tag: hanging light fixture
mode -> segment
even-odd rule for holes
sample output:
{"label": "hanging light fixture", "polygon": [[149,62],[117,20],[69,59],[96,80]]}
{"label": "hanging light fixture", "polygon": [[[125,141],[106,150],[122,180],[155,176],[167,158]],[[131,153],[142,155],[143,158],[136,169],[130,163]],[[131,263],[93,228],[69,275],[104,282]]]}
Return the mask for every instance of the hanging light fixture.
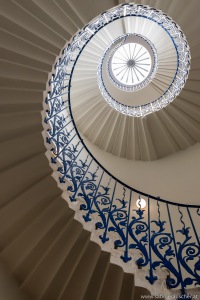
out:
{"label": "hanging light fixture", "polygon": [[146,201],[142,198],[139,197],[137,201],[136,200],[136,204],[138,208],[142,208],[142,209],[146,207]]}

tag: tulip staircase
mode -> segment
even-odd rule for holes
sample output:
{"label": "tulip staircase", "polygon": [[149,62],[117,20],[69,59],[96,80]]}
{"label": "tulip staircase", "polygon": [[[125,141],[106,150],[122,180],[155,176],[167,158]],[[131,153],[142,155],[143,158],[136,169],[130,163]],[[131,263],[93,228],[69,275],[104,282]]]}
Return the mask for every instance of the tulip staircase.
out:
{"label": "tulip staircase", "polygon": [[[121,113],[106,102],[96,81],[98,64],[107,46],[120,35],[130,29],[130,23],[119,20],[118,25],[100,32],[82,52],[70,78],[71,100],[63,98],[67,108],[63,118],[59,119],[57,126],[50,127],[52,118],[60,113],[64,106],[63,102],[55,108],[51,103],[55,92],[58,97],[62,87],[56,86],[66,49],[67,42],[90,21],[113,7],[125,3],[120,0],[85,1],[75,0],[0,0],[1,15],[0,44],[1,138],[0,259],[0,300],[135,300],[154,295],[159,295],[162,290],[168,295],[177,294],[187,286],[192,290],[191,294],[198,294],[200,258],[198,223],[200,214],[198,201],[188,200],[188,206],[181,202],[177,203],[163,201],[156,196],[150,196],[145,188],[140,192],[135,189],[137,185],[117,176],[112,164],[107,169],[104,163],[104,158],[111,160],[140,162],[145,165],[169,156],[178,155],[198,146],[200,139],[200,107],[199,96],[200,40],[199,36],[200,22],[198,17],[200,6],[199,0],[171,0],[167,1],[155,0],[137,0],[138,4],[149,5],[169,15],[180,25],[187,37],[191,54],[191,67],[188,79],[181,93],[171,104],[160,110],[141,118]],[[154,37],[155,27],[148,29],[149,38],[153,36],[161,61],[158,74],[153,80],[150,89],[145,92],[149,97],[157,95],[165,90],[173,75],[176,55],[171,44],[167,47],[164,40]],[[142,239],[131,247],[124,235],[123,222],[118,225],[114,216],[115,229],[110,224],[112,209],[111,200],[107,195],[113,195],[117,189],[115,209],[124,214],[129,215],[129,224],[133,231],[133,222],[143,222],[144,227],[137,227],[137,233]],[[156,260],[155,256],[150,257],[150,249],[146,252],[146,235],[152,221],[152,240],[160,237],[163,248],[174,241],[174,247],[170,246],[165,258],[161,257],[163,268],[158,268],[161,262]],[[98,201],[95,210],[93,206],[95,197],[100,194],[100,188],[105,189],[103,194],[105,213],[110,219],[102,225],[102,220]],[[182,277],[177,273],[171,262],[178,257],[176,245],[180,245],[179,250],[186,251],[185,255],[189,269],[185,265],[180,255],[177,261]],[[126,205],[128,196],[133,203],[138,197],[146,199],[148,208],[145,214],[139,202],[139,208]],[[67,161],[69,170],[73,173],[72,165],[79,152],[81,165],[75,179],[65,169]],[[67,131],[62,145],[54,141],[56,134],[65,127]],[[64,161],[60,154],[68,146],[68,160]],[[172,291],[174,275],[177,280],[177,289]],[[82,191],[89,190],[93,200]],[[90,185],[81,185],[86,177]],[[84,199],[91,199],[90,208]],[[117,232],[123,240],[117,241],[116,236]],[[146,28],[142,28],[137,34],[143,34]],[[150,202],[154,210],[150,214]],[[156,225],[161,230],[155,233]],[[171,213],[176,210],[174,220]],[[192,262],[195,268],[192,272],[191,266]],[[160,236],[166,230],[165,237]],[[69,144],[73,135],[73,143]],[[69,79],[68,74],[63,74]]]}

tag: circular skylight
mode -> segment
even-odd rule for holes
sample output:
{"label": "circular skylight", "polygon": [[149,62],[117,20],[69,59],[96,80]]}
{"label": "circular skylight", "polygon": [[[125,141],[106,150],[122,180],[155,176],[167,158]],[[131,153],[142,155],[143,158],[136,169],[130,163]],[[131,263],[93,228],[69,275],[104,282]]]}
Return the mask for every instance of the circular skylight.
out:
{"label": "circular skylight", "polygon": [[[185,84],[188,77],[190,66],[190,50],[185,36],[179,26],[168,16],[161,11],[144,5],[130,4],[126,4],[118,7],[107,15],[102,15],[98,22],[95,18],[95,24],[105,24],[106,31],[110,28],[113,35],[115,37],[102,54],[97,69],[97,82],[102,96],[108,104],[116,110],[123,114],[136,117],[143,117],[149,114],[160,110],[168,105],[178,96]],[[117,32],[117,21],[123,19],[123,30]]]}
{"label": "circular skylight", "polygon": [[[72,38],[68,47],[63,50],[63,58],[59,60],[60,65],[63,59],[66,66],[59,69],[59,73],[55,75],[58,81],[63,81],[64,86],[68,84],[63,77],[68,76],[72,79],[75,68],[80,74],[84,74],[83,81],[75,88],[78,94],[81,90],[82,86],[84,86],[83,94],[87,89],[91,94],[92,98],[94,94],[94,100],[103,98],[112,108],[123,114],[136,117],[143,117],[149,114],[160,110],[168,105],[178,96],[185,84],[188,77],[190,66],[190,52],[188,43],[181,29],[171,18],[161,11],[145,5],[130,4],[126,3],[110,10],[100,15],[93,20]],[[85,83],[86,74],[90,75],[91,89]],[[56,91],[57,94],[64,89],[60,84]],[[95,56],[92,60],[89,55],[90,50]],[[95,82],[92,75],[94,71],[95,77]],[[117,69],[117,64],[122,68]],[[96,89],[98,83],[99,91]]]}
{"label": "circular skylight", "polygon": [[111,44],[106,51],[108,55],[107,64],[107,70],[108,76],[112,83],[118,88],[124,91],[129,92],[135,91],[144,88],[154,77],[156,73],[157,67],[157,55],[156,50],[154,46],[148,39],[143,36],[139,34],[128,34],[121,36],[111,43]]}
{"label": "circular skylight", "polygon": [[151,70],[152,61],[151,56],[149,52],[143,45],[136,43],[126,43],[118,48],[114,53],[112,59],[111,64],[112,72],[116,80],[121,84],[129,86],[133,86],[144,81],[148,76]]}

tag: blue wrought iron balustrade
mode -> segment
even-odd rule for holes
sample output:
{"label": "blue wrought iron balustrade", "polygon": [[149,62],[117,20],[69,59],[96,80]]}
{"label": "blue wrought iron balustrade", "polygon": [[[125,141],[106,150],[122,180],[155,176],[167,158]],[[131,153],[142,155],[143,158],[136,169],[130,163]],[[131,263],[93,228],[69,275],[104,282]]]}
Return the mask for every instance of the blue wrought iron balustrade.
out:
{"label": "blue wrought iron balustrade", "polygon": [[[115,239],[114,246],[122,251],[121,259],[126,263],[131,263],[133,250],[140,250],[141,256],[136,262],[139,267],[144,267],[149,269],[149,274],[146,278],[152,285],[157,279],[153,272],[159,268],[167,268],[170,272],[170,277],[167,278],[166,283],[169,288],[180,288],[184,291],[188,287],[200,284],[200,255],[199,234],[200,208],[185,205],[180,205],[161,200],[133,189],[123,184],[107,172],[91,155],[78,134],[71,115],[69,107],[70,103],[65,98],[67,94],[60,95],[64,92],[60,88],[60,94],[56,92],[56,75],[50,82],[53,93],[48,96],[48,108],[45,120],[50,126],[47,132],[46,142],[51,145],[52,155],[51,163],[55,164],[59,164],[58,170],[60,183],[69,182],[68,190],[71,202],[81,200],[80,208],[84,222],[90,222],[94,218],[96,222],[96,229],[101,231],[99,237],[103,243],[107,243],[112,235],[112,240]],[[136,201],[139,196],[147,200],[147,207],[143,208],[136,206]]]}
{"label": "blue wrought iron balustrade", "polygon": [[[54,68],[53,72],[48,84],[48,90],[44,105],[46,113],[44,120],[46,133],[46,144],[51,154],[51,164],[56,168],[60,184],[69,192],[69,202],[74,203],[80,203],[79,208],[83,223],[95,222],[95,229],[102,244],[114,242],[114,246],[121,254],[121,260],[126,264],[136,263],[139,268],[144,268],[150,272],[145,278],[153,285],[158,279],[155,271],[161,268],[169,270],[169,275],[166,280],[167,287],[181,289],[184,295],[186,289],[200,285],[200,229],[198,225],[200,220],[200,207],[169,202],[141,192],[122,183],[99,164],[87,148],[80,136],[72,116],[70,101],[70,92],[73,69],[78,58],[83,45],[87,44],[94,31],[99,29],[99,22],[96,30],[94,21],[90,29],[80,33],[72,40],[72,44],[64,49]],[[138,208],[136,202],[138,198],[144,198],[147,204],[145,208],[141,208],[141,200]],[[140,257],[134,262],[134,251],[140,252]],[[110,18],[107,14],[106,21]]]}

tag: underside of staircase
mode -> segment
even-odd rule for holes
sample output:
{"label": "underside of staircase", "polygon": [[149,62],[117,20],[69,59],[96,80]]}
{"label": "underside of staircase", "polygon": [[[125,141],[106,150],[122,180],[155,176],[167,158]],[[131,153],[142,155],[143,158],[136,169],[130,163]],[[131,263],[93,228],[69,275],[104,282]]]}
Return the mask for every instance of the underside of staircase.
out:
{"label": "underside of staircase", "polygon": [[[141,299],[141,295],[151,295],[147,289],[136,286],[134,276],[123,272],[122,268],[110,263],[110,254],[101,250],[100,246],[90,240],[90,233],[84,229],[80,223],[74,219],[74,213],[61,197],[61,192],[51,175],[51,170],[45,155],[45,149],[42,134],[42,120],[41,115],[43,94],[48,76],[56,57],[65,44],[76,32],[97,15],[110,8],[122,2],[118,0],[85,1],[60,0],[0,0],[0,89],[1,93],[0,104],[0,137],[1,145],[0,168],[0,180],[1,184],[0,195],[0,299],[5,300],[134,300]],[[147,4],[165,10],[172,14],[177,7],[176,1],[146,0],[138,0],[137,3]],[[185,92],[193,88],[192,106],[185,117],[190,119],[190,111],[195,111],[199,88],[195,71]],[[186,3],[179,19],[183,18],[189,8],[189,2],[181,0]],[[197,126],[198,114],[193,122],[193,127]],[[194,47],[198,51],[200,46],[193,41]],[[184,110],[188,108],[186,99]],[[196,135],[192,143],[197,141]]]}

